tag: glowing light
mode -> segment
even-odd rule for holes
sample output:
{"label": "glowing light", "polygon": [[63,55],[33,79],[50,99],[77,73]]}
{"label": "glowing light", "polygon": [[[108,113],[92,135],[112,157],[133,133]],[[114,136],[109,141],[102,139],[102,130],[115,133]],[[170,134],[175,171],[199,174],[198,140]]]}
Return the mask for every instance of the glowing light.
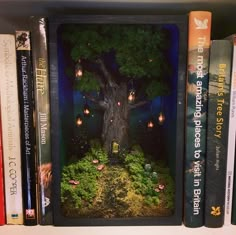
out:
{"label": "glowing light", "polygon": [[81,77],[83,74],[82,70],[80,69],[79,69],[76,74],[76,77]]}
{"label": "glowing light", "polygon": [[149,128],[153,128],[154,126],[154,125],[153,121],[149,121],[147,124],[148,129]]}
{"label": "glowing light", "polygon": [[84,112],[84,114],[89,115],[90,113],[89,109],[85,109]]}
{"label": "glowing light", "polygon": [[135,89],[134,91],[133,89],[129,91],[128,100],[129,103],[133,103],[135,100]]}
{"label": "glowing light", "polygon": [[118,106],[121,106],[121,102],[119,100],[117,103]]}
{"label": "glowing light", "polygon": [[165,116],[163,112],[160,112],[158,118],[158,122],[161,126],[165,121]]}
{"label": "glowing light", "polygon": [[81,79],[82,75],[83,77],[83,72],[82,67],[80,63],[77,63],[75,67],[75,76],[77,79]]}
{"label": "glowing light", "polygon": [[76,118],[76,124],[77,126],[81,126],[83,123],[83,121],[80,115],[79,114]]}

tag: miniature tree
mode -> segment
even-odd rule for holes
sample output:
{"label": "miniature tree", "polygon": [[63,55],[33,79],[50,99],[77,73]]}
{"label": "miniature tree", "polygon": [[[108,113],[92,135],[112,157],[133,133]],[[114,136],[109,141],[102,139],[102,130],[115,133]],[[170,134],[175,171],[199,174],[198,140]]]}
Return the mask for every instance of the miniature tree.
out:
{"label": "miniature tree", "polygon": [[[76,88],[89,100],[93,102],[103,110],[103,120],[102,137],[104,148],[110,153],[113,141],[119,144],[119,149],[123,149],[129,146],[128,130],[129,116],[131,110],[145,104],[157,96],[167,95],[170,90],[170,83],[169,79],[170,71],[170,67],[167,62],[166,56],[168,52],[168,33],[159,26],[153,25],[116,25],[74,25],[66,26],[63,30],[63,41],[70,44],[72,58],[75,63],[76,76],[79,80],[76,84]],[[100,91],[99,97],[94,95],[94,91]]]}

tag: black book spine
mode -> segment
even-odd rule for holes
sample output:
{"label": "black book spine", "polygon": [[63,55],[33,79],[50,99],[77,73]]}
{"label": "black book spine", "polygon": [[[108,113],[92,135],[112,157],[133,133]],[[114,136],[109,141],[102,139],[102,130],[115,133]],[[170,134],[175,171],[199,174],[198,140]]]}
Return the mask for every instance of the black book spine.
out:
{"label": "black book spine", "polygon": [[214,40],[211,45],[210,55],[209,82],[208,112],[207,133],[207,150],[206,173],[205,211],[205,227],[222,227],[224,223],[225,191],[226,183],[226,173],[227,153],[228,137],[229,115],[230,92],[231,74],[232,51],[233,47],[231,42],[227,40]]}
{"label": "black book spine", "polygon": [[22,179],[23,208],[24,212],[24,225],[37,225],[37,204],[36,181],[36,172],[35,145],[35,136],[34,117],[33,119],[34,112],[33,83],[31,54],[30,35],[29,31],[16,31],[16,43],[17,65],[17,71],[20,109],[20,113],[21,139],[21,145]]}
{"label": "black book spine", "polygon": [[51,153],[50,122],[50,113],[49,90],[49,81],[48,58],[48,37],[47,22],[46,18],[42,17],[31,17],[30,21],[30,25],[32,38],[32,59],[33,63],[34,85],[35,107],[36,131],[37,160],[38,176],[38,188],[39,196],[38,205],[39,215],[38,213],[39,220],[39,224],[44,225],[48,225],[52,224],[52,218],[51,183],[52,176]]}

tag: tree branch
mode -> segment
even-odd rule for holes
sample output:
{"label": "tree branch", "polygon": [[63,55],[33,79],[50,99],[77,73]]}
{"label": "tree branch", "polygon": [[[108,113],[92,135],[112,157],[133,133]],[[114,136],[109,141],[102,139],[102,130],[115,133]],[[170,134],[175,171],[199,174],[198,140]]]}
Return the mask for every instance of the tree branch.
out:
{"label": "tree branch", "polygon": [[140,102],[133,104],[129,104],[128,107],[129,110],[136,109],[134,108],[140,107],[148,103],[150,101],[140,101]]}
{"label": "tree branch", "polygon": [[94,103],[102,109],[104,110],[108,108],[108,105],[105,101],[98,99],[91,95],[87,93],[83,93],[84,96],[89,100]]}
{"label": "tree branch", "polygon": [[99,58],[96,60],[100,66],[101,69],[104,75],[107,80],[108,83],[111,88],[117,88],[119,87],[117,83],[115,81],[110,73],[107,69],[105,65],[103,60],[100,58]]}

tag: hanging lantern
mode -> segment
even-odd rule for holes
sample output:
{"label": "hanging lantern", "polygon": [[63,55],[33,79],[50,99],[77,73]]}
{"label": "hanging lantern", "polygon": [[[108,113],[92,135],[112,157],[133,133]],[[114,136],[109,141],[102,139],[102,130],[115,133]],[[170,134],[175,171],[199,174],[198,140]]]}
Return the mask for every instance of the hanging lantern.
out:
{"label": "hanging lantern", "polygon": [[135,90],[133,89],[132,88],[129,92],[128,97],[128,101],[129,103],[133,103],[135,100]]}
{"label": "hanging lantern", "polygon": [[89,116],[90,114],[89,104],[88,106],[87,102],[84,106],[83,112],[85,116]]}
{"label": "hanging lantern", "polygon": [[148,129],[152,129],[154,126],[154,122],[151,120],[149,120],[147,124]]}
{"label": "hanging lantern", "polygon": [[163,124],[165,121],[165,116],[163,112],[160,112],[158,118],[158,122],[160,125],[164,125]]}
{"label": "hanging lantern", "polygon": [[81,126],[83,123],[83,119],[82,121],[81,115],[77,115],[76,120],[76,124],[77,126]]}
{"label": "hanging lantern", "polygon": [[82,78],[83,72],[82,67],[80,63],[77,63],[75,66],[75,78],[80,80]]}

